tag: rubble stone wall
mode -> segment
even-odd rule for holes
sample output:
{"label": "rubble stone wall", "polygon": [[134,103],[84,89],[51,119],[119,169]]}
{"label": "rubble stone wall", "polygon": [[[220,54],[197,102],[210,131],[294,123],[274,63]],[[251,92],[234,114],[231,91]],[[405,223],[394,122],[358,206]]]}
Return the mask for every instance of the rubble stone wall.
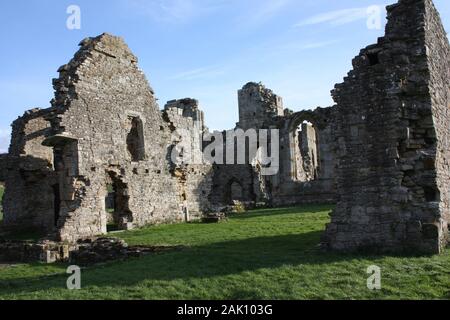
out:
{"label": "rubble stone wall", "polygon": [[[270,177],[261,175],[263,166],[255,155],[247,156],[247,164],[206,164],[202,156],[205,145],[201,137],[209,133],[197,100],[191,99],[171,100],[160,110],[151,87],[137,65],[137,59],[121,38],[106,34],[83,40],[73,59],[59,69],[59,78],[54,80],[55,97],[49,109],[31,109],[13,123],[9,155],[0,155],[0,180],[5,182],[6,190],[3,201],[5,227],[32,227],[45,230],[59,240],[70,242],[106,233],[108,222],[114,221],[123,230],[152,224],[182,222],[200,218],[204,214],[230,205],[234,197],[249,203],[281,206],[311,203],[337,203],[323,238],[323,245],[330,249],[344,251],[365,250],[440,253],[447,242],[450,217],[450,94],[448,82],[450,74],[450,47],[438,13],[431,0],[400,0],[397,4],[389,6],[386,33],[378,42],[363,49],[353,61],[353,70],[332,91],[336,106],[293,112],[284,108],[282,98],[260,83],[248,83],[238,92],[239,114],[237,129],[278,129],[280,134],[279,171]],[[306,121],[313,125],[299,135],[296,129]],[[113,216],[107,210],[106,199],[115,206]],[[224,132],[224,161],[226,157],[226,132]],[[175,152],[182,161],[172,161]],[[183,162],[186,154],[192,158]]]}
{"label": "rubble stone wall", "polygon": [[336,86],[333,96],[337,104],[336,133],[336,143],[338,147],[338,159],[337,180],[339,200],[324,238],[326,244],[332,249],[348,251],[361,249],[383,251],[408,251],[435,253],[441,252],[447,235],[448,213],[448,153],[449,111],[448,88],[449,68],[448,41],[441,25],[438,14],[430,0],[401,0],[396,4],[388,7],[388,21],[385,37],[379,39],[378,43],[363,49],[353,62],[354,68],[345,79],[343,83]]}
{"label": "rubble stone wall", "polygon": [[7,227],[32,228],[50,230],[55,226],[54,195],[52,187],[56,182],[53,170],[53,153],[51,148],[46,147],[41,144],[50,132],[49,123],[43,118],[47,115],[47,110],[34,109],[27,112],[13,123],[11,145],[6,163],[5,182],[5,193],[3,199],[3,206],[4,216],[3,225]]}
{"label": "rubble stone wall", "polygon": [[[173,146],[178,148],[178,154],[189,157],[184,160],[188,163],[179,165],[171,159],[169,160],[172,165],[171,173],[178,179],[179,191],[186,210],[185,213],[187,220],[200,219],[203,213],[211,211],[211,205],[209,201],[209,197],[212,185],[213,166],[203,162],[203,135],[208,134],[208,130],[205,125],[203,112],[200,110],[198,101],[193,99],[185,99],[169,101],[166,105],[163,112],[163,117],[171,129],[171,142]],[[179,145],[179,141],[183,141],[183,145]],[[183,151],[183,147],[187,149]]]}
{"label": "rubble stone wall", "polygon": [[[86,39],[80,44],[81,48],[70,63],[60,68],[60,78],[54,80],[55,98],[52,104],[55,111],[50,119],[54,135],[48,139],[48,143],[63,150],[64,158],[62,169],[58,173],[61,184],[61,217],[58,223],[58,232],[61,239],[70,241],[106,232],[106,221],[105,198],[107,194],[107,183],[111,179],[120,185],[121,197],[120,228],[128,229],[149,224],[181,222],[185,220],[185,200],[180,190],[179,181],[173,174],[168,158],[171,150],[170,127],[163,119],[152,90],[143,73],[137,68],[137,59],[130,51],[122,39],[106,34],[97,37]],[[134,162],[130,150],[138,148],[143,157]],[[134,141],[132,148],[128,141]]]}
{"label": "rubble stone wall", "polygon": [[[336,199],[335,176],[335,152],[333,119],[334,115],[334,107],[327,108],[318,108],[312,111],[308,110],[298,112],[287,115],[279,119],[280,137],[280,171],[278,175],[273,177],[268,177],[272,188],[273,203],[276,205],[289,205],[315,203],[335,203]],[[309,174],[308,179],[300,180],[296,177],[295,154],[296,149],[294,135],[296,130],[305,120],[313,125],[316,133],[318,166],[315,178]]]}
{"label": "rubble stone wall", "polygon": [[[306,110],[295,113],[283,107],[282,98],[277,95],[260,83],[247,83],[239,92],[239,122],[236,128],[249,129],[278,129],[280,137],[280,167],[278,173],[272,176],[261,176],[257,166],[251,163],[247,165],[233,166],[227,165],[215,173],[214,188],[213,192],[215,200],[219,200],[221,195],[226,200],[224,190],[227,190],[227,184],[233,176],[244,181],[243,185],[248,185],[243,189],[254,191],[245,193],[247,201],[267,202],[267,204],[279,206],[314,203],[334,203],[336,199],[336,193],[334,176],[335,160],[333,116],[334,108],[318,108],[312,111]],[[296,157],[295,150],[299,150],[298,141],[296,137],[297,129],[305,121],[312,123],[314,127],[315,136],[318,164],[316,174],[305,175],[305,179],[299,180],[296,173]]]}
{"label": "rubble stone wall", "polygon": [[430,73],[429,86],[432,110],[434,129],[436,137],[436,158],[435,162],[436,174],[436,183],[438,194],[436,197],[439,201],[440,219],[437,225],[440,242],[440,248],[444,247],[446,243],[450,241],[448,238],[448,231],[450,227],[450,88],[449,84],[450,74],[450,49],[447,37],[438,13],[431,2],[427,2],[425,8],[426,12],[425,19],[425,44],[428,49],[427,53],[429,73]]}
{"label": "rubble stone wall", "polygon": [[212,204],[217,208],[225,206],[229,206],[233,204],[232,201],[237,199],[232,199],[232,187],[233,183],[237,183],[242,189],[242,202],[257,202],[257,190],[254,189],[259,187],[254,185],[254,180],[255,174],[251,165],[237,165],[218,165],[214,166],[213,187],[213,191],[210,198]]}
{"label": "rubble stone wall", "polygon": [[256,83],[250,82],[244,86],[241,90],[238,91],[239,111],[239,120],[238,127],[245,130],[250,129],[257,129],[264,128],[264,125],[272,121],[274,117],[283,115],[283,102],[282,98],[273,93],[273,91],[265,87],[260,83]]}

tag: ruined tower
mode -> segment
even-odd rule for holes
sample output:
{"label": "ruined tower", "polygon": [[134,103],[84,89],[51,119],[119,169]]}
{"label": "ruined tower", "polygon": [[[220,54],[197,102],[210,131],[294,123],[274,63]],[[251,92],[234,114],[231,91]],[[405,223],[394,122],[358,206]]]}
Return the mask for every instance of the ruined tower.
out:
{"label": "ruined tower", "polygon": [[260,83],[249,82],[242,89],[238,91],[239,113],[239,120],[238,127],[246,130],[251,128],[256,129],[265,128],[264,125],[272,122],[274,117],[279,116],[283,116],[284,113],[283,102],[282,98],[273,93],[273,91],[265,87]]}
{"label": "ruined tower", "polygon": [[324,242],[331,249],[347,251],[362,249],[397,252],[410,250],[427,253],[439,253],[444,247],[447,240],[450,215],[450,94],[448,81],[450,77],[449,44],[438,13],[431,0],[401,0],[396,4],[388,7],[388,23],[386,27],[386,35],[375,44],[367,47],[353,60],[354,69],[349,73],[342,84],[336,85],[333,96],[337,104],[336,125],[338,202],[326,231]]}

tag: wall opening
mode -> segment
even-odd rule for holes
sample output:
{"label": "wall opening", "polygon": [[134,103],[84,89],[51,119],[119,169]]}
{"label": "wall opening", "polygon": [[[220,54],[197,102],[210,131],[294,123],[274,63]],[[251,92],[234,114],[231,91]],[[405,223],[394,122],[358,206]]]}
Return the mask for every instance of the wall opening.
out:
{"label": "wall opening", "polygon": [[130,130],[127,136],[127,149],[130,155],[132,161],[135,162],[141,161],[145,159],[145,144],[143,130],[143,123],[139,117],[130,117]]}
{"label": "wall opening", "polygon": [[379,54],[377,53],[369,53],[368,52],[367,57],[369,61],[369,65],[372,66],[376,65],[380,63],[379,56]]}
{"label": "wall opening", "polygon": [[233,182],[231,185],[230,189],[231,195],[231,200],[234,201],[242,201],[243,197],[243,190],[242,186],[238,183],[237,182]]}
{"label": "wall opening", "polygon": [[107,232],[118,230],[126,230],[131,229],[132,219],[132,213],[129,207],[129,193],[128,186],[114,173],[109,173],[106,188],[105,207],[107,214]]}
{"label": "wall opening", "polygon": [[439,197],[440,198],[438,190],[435,189],[437,188],[429,187],[424,187],[424,196],[426,201],[429,202],[438,202],[440,201]]}
{"label": "wall opening", "polygon": [[292,132],[293,142],[291,145],[293,158],[291,159],[293,171],[293,178],[297,181],[310,181],[318,179],[319,166],[317,133],[316,128],[311,122],[304,121],[294,128],[294,132]]}
{"label": "wall opening", "polygon": [[63,149],[60,147],[54,147],[53,150],[53,168],[55,171],[59,171],[63,169],[64,165],[63,154]]}
{"label": "wall opening", "polygon": [[244,201],[244,188],[243,188],[241,183],[235,179],[231,179],[228,183],[227,185],[225,197],[225,202],[229,204],[234,204],[235,201],[240,201],[240,202]]}
{"label": "wall opening", "polygon": [[60,187],[59,184],[56,184],[52,186],[53,192],[54,205],[53,203],[54,210],[54,226],[57,227],[59,219],[60,219],[61,203]]}

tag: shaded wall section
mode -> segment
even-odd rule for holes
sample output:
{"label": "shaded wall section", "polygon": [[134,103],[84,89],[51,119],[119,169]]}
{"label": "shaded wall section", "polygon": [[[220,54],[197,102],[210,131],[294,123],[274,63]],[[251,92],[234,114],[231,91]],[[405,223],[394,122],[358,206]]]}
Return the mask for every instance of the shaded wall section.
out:
{"label": "shaded wall section", "polygon": [[430,0],[400,0],[398,4],[388,7],[388,21],[385,37],[379,39],[378,43],[364,49],[353,61],[354,68],[342,84],[336,85],[333,96],[337,104],[336,123],[338,203],[324,237],[325,244],[332,249],[348,251],[360,249],[369,249],[379,251],[402,251],[413,250],[417,252],[438,253],[443,249],[448,235],[449,179],[448,161],[449,113],[449,45],[437,12]]}
{"label": "shaded wall section", "polygon": [[53,165],[53,150],[41,144],[50,133],[51,129],[45,117],[50,110],[32,109],[12,123],[12,135],[5,175],[5,192],[3,200],[4,219],[2,225],[12,228],[33,228],[48,232],[52,231],[55,226],[55,214],[53,185],[57,183]]}
{"label": "shaded wall section", "polygon": [[[58,175],[61,198],[60,217],[58,224],[58,234],[60,239],[71,241],[84,237],[105,233],[108,217],[105,202],[111,178],[120,186],[121,211],[116,214],[119,229],[130,229],[150,224],[182,222],[186,220],[186,211],[198,212],[203,205],[197,205],[197,198],[190,197],[195,191],[184,187],[186,177],[176,176],[170,161],[170,153],[176,143],[172,139],[171,119],[163,119],[153,92],[144,75],[137,65],[137,59],[121,38],[106,34],[97,37],[85,39],[80,45],[80,49],[69,63],[59,68],[60,76],[54,80],[55,98],[52,103],[54,111],[49,118],[53,134],[45,143],[60,151],[62,161]],[[187,177],[188,182],[194,174],[203,175],[197,171]],[[187,121],[188,117],[181,117]]]}

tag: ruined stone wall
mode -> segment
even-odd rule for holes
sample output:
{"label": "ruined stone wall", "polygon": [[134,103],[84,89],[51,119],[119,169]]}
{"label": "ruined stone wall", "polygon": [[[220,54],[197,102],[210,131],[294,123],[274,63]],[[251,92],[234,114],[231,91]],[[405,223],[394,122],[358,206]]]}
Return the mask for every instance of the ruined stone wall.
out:
{"label": "ruined stone wall", "polygon": [[339,193],[339,201],[332,215],[332,222],[327,228],[324,241],[329,248],[348,251],[359,249],[367,249],[379,251],[401,251],[410,250],[429,253],[438,253],[443,247],[447,233],[448,211],[448,121],[449,110],[448,91],[449,66],[448,43],[437,13],[430,0],[400,0],[398,4],[388,7],[388,21],[385,37],[379,39],[378,43],[363,49],[353,62],[354,68],[342,84],[336,85],[333,96],[337,104],[336,122],[336,143],[338,147],[337,181]]}
{"label": "ruined stone wall", "polygon": [[[271,176],[261,176],[260,171],[256,166],[250,166],[253,172],[251,181],[254,189],[253,198],[273,205],[280,206],[310,203],[334,203],[336,199],[336,193],[334,175],[335,166],[333,124],[334,108],[318,108],[313,111],[308,110],[295,113],[287,109],[283,109],[282,99],[261,84],[253,83],[247,83],[239,92],[239,118],[238,128],[249,129],[278,129],[280,137],[280,166],[278,174]],[[312,123],[314,127],[315,137],[310,139],[316,141],[316,146],[307,150],[308,155],[303,157],[302,168],[297,166],[300,148],[297,129],[305,121]],[[246,178],[248,167],[223,168],[232,172],[241,171],[240,175]],[[317,168],[312,167],[313,159],[317,160]],[[310,151],[314,149],[318,153],[314,155]],[[308,162],[311,168],[305,172]],[[217,180],[223,183],[227,183],[223,180]],[[214,183],[215,187],[220,183]],[[225,176],[222,173],[219,177]]]}
{"label": "ruined stone wall", "polygon": [[251,128],[256,129],[263,128],[265,123],[272,121],[274,117],[283,115],[283,103],[282,98],[273,93],[272,90],[266,88],[260,83],[254,83],[250,82],[244,86],[241,90],[238,91],[239,111],[239,120],[238,127],[246,130]]}
{"label": "ruined stone wall", "polygon": [[311,180],[317,178],[318,174],[318,152],[316,130],[312,125],[308,123],[303,123],[301,126],[301,132],[298,134],[299,138],[298,144],[300,153],[303,159],[303,163],[302,164],[303,170],[307,175],[307,179]]}
{"label": "ruined stone wall", "polygon": [[[163,120],[151,88],[142,72],[137,68],[137,59],[130,51],[122,39],[106,34],[97,37],[86,39],[80,44],[81,48],[70,63],[60,68],[60,78],[54,80],[55,96],[53,103],[55,111],[50,119],[54,136],[49,138],[47,143],[61,149],[64,155],[64,159],[60,173],[61,186],[61,217],[58,225],[60,238],[68,240],[105,233],[107,219],[105,207],[106,187],[109,179],[116,183],[120,192],[120,227],[126,229],[157,223],[185,221],[184,204],[178,188],[178,181],[170,171],[168,156],[171,149],[170,132],[167,123]],[[130,150],[139,150],[138,160],[134,161]],[[75,170],[66,170],[75,164]]]}
{"label": "ruined stone wall", "polygon": [[[178,162],[169,161],[172,165],[171,172],[178,181],[178,189],[185,207],[189,210],[184,212],[189,220],[201,218],[202,214],[211,210],[211,205],[209,201],[209,196],[211,191],[213,171],[213,167],[203,162],[203,135],[209,133],[205,125],[203,112],[199,108],[198,101],[193,99],[182,99],[178,100],[169,101],[166,105],[163,112],[163,118],[168,124],[171,131],[171,142],[173,147],[178,148],[176,155],[180,155],[182,161]],[[182,146],[178,143],[183,140]]]}
{"label": "ruined stone wall", "polygon": [[18,118],[12,125],[12,135],[5,175],[5,193],[3,199],[3,206],[4,216],[3,225],[7,227],[35,228],[47,231],[51,230],[55,225],[54,216],[54,195],[51,187],[56,183],[53,167],[53,153],[51,148],[46,147],[41,144],[50,132],[49,123],[44,119],[49,110],[33,109],[25,113],[23,117]]}
{"label": "ruined stone wall", "polygon": [[[239,106],[240,120],[236,127],[246,130],[251,129],[278,129],[280,133],[280,165],[279,172],[273,176],[263,176],[259,167],[252,157],[247,164],[219,165],[214,167],[213,191],[211,197],[211,202],[217,206],[230,204],[231,183],[236,182],[243,187],[243,198],[245,202],[262,203],[279,206],[309,203],[334,203],[336,198],[334,175],[335,160],[333,147],[334,141],[332,131],[332,108],[319,108],[314,111],[304,111],[296,113],[284,112],[280,98],[261,84],[249,83],[239,91]],[[295,155],[294,151],[299,149],[299,141],[296,137],[296,129],[305,121],[313,121],[317,137],[311,138],[317,142],[315,147],[308,148],[308,155],[317,160],[319,169],[312,169],[311,177],[300,182],[295,173],[294,159]],[[315,150],[317,154],[313,156],[310,150]],[[224,147],[224,158],[226,158],[226,151]],[[226,143],[226,137],[224,133],[224,143]]]}
{"label": "ruined stone wall", "polygon": [[449,84],[450,74],[450,49],[446,32],[443,27],[438,13],[435,9],[432,3],[428,3],[425,8],[426,12],[425,19],[425,43],[427,48],[428,66],[430,74],[429,83],[429,87],[431,99],[433,120],[436,142],[436,158],[435,162],[436,174],[436,184],[438,192],[436,198],[440,201],[439,206],[441,218],[437,226],[441,243],[439,247],[445,247],[445,242],[449,242],[448,236],[448,232],[450,224],[450,88]]}
{"label": "ruined stone wall", "polygon": [[[278,206],[289,205],[315,203],[335,203],[336,199],[335,172],[335,151],[333,119],[335,110],[334,106],[329,108],[318,108],[312,111],[309,110],[292,113],[278,119],[278,128],[280,128],[280,171],[278,175],[273,177],[268,177],[272,191],[273,203]],[[311,173],[302,180],[297,176],[296,159],[297,141],[295,138],[297,128],[306,120],[313,125],[316,136],[316,147],[317,169]]]}
{"label": "ruined stone wall", "polygon": [[232,201],[238,199],[232,199],[232,187],[233,183],[237,183],[242,189],[242,197],[239,201],[251,203],[255,203],[258,201],[257,196],[259,185],[255,185],[254,181],[255,177],[254,168],[250,165],[240,165],[237,164],[233,165],[214,165],[213,188],[213,192],[211,193],[210,200],[214,207],[217,208],[233,205]]}

